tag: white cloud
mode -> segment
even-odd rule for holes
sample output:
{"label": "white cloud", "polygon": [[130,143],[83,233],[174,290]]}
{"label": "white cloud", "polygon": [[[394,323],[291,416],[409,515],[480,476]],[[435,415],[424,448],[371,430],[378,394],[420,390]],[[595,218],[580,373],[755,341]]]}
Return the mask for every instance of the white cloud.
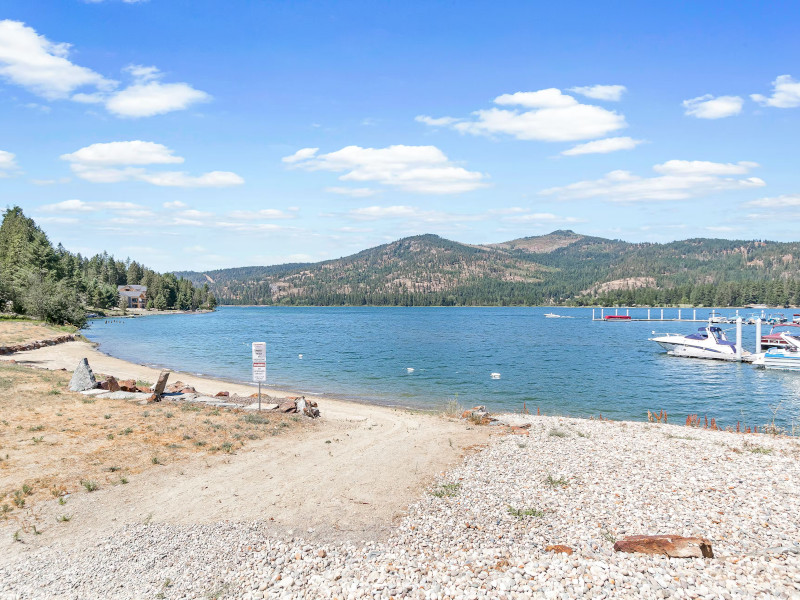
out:
{"label": "white cloud", "polygon": [[224,187],[244,184],[243,178],[235,173],[227,171],[213,171],[197,176],[193,176],[181,171],[148,171],[139,167],[148,165],[184,163],[183,157],[174,155],[174,151],[161,144],[137,140],[120,142],[97,143],[80,149],[72,153],[62,155],[60,159],[68,161],[73,172],[80,178],[95,183],[114,183],[126,181],[143,181],[157,186],[176,187]]}
{"label": "white cloud", "polygon": [[174,151],[161,144],[135,140],[130,141],[103,143],[97,143],[84,147],[73,153],[60,155],[62,160],[87,165],[140,165],[184,163],[184,158],[174,155]]}
{"label": "white cloud", "polygon": [[766,97],[760,94],[752,94],[750,98],[763,106],[782,108],[792,108],[800,106],[800,82],[795,81],[790,75],[782,75],[777,77],[773,84],[773,91],[772,96]]}
{"label": "white cloud", "polygon": [[337,187],[328,187],[325,191],[334,194],[350,196],[356,198],[362,198],[374,196],[380,191],[369,188],[359,188]]}
{"label": "white cloud", "polygon": [[213,171],[197,176],[192,176],[184,172],[169,172],[147,173],[139,174],[136,178],[158,186],[175,187],[226,187],[240,185],[244,184],[244,179],[236,173],[225,171]]}
{"label": "white cloud", "polygon": [[15,171],[18,167],[15,154],[5,151],[0,150],[0,178],[7,177],[10,171]]}
{"label": "white cloud", "polygon": [[299,150],[292,155],[288,156],[282,158],[282,162],[292,164],[303,161],[307,160],[315,156],[319,149],[320,148],[304,148]]}
{"label": "white cloud", "polygon": [[508,222],[525,223],[578,223],[585,222],[585,220],[574,217],[569,217],[561,216],[551,213],[525,213],[504,217],[503,220]]}
{"label": "white cloud", "polygon": [[563,199],[576,199],[601,198],[614,202],[681,200],[727,190],[748,189],[765,186],[764,181],[756,177],[741,178],[728,176],[746,174],[758,165],[752,162],[726,163],[716,163],[705,161],[692,161],[672,160],[652,167],[655,172],[662,174],[655,177],[641,177],[624,170],[612,171],[599,180],[581,181],[566,186],[547,189],[539,192],[543,195],[551,195]]}
{"label": "white cloud", "polygon": [[57,203],[44,205],[39,209],[43,212],[91,212],[95,209],[87,203],[78,199],[72,199]]}
{"label": "white cloud", "polygon": [[176,209],[187,208],[188,206],[187,204],[181,201],[171,201],[163,203],[163,207],[167,209]]}
{"label": "white cloud", "polygon": [[598,153],[603,154],[623,150],[628,150],[634,148],[643,142],[643,140],[638,140],[628,137],[613,137],[593,141],[577,145],[560,153],[563,155],[569,156]]}
{"label": "white cloud", "polygon": [[790,208],[800,207],[800,194],[790,194],[788,195],[782,195],[775,197],[766,197],[751,201],[747,203],[748,205],[769,208]]}
{"label": "white cloud", "polygon": [[626,92],[627,88],[622,85],[593,85],[595,86],[573,87],[568,90],[590,98],[609,101],[617,101],[621,100],[622,94]]}
{"label": "white cloud", "polygon": [[30,182],[35,185],[43,186],[48,185],[64,184],[69,182],[72,180],[68,177],[62,177],[64,178],[52,179],[31,179]]}
{"label": "white cloud", "polygon": [[3,19],[0,23],[0,75],[9,81],[49,100],[69,99],[81,103],[103,104],[110,113],[122,117],[147,117],[185,109],[196,103],[208,101],[212,98],[205,92],[196,89],[187,83],[162,83],[159,69],[152,66],[131,65],[125,69],[133,78],[132,84],[119,90],[119,82],[106,78],[92,70],[73,63],[68,59],[70,44],[52,42],[21,22]]}
{"label": "white cloud", "polygon": [[268,219],[292,219],[296,218],[296,214],[291,214],[278,209],[262,209],[255,211],[233,211],[227,214],[230,218],[239,220]]}
{"label": "white cloud", "polygon": [[715,97],[707,93],[706,95],[683,101],[682,104],[686,109],[685,113],[686,115],[704,119],[718,119],[733,116],[741,113],[744,101],[739,96],[723,96]]}
{"label": "white cloud", "polygon": [[345,172],[338,178],[342,181],[373,182],[411,192],[434,194],[447,194],[471,191],[485,186],[483,174],[455,166],[441,150],[434,146],[415,146],[395,145],[384,148],[364,148],[357,146],[348,146],[337,151],[321,155],[316,154],[317,149],[310,148],[301,150],[283,160],[300,168],[311,171]]}
{"label": "white cloud", "polygon": [[161,77],[161,73],[156,67],[150,66],[131,65],[126,69],[134,78],[134,83],[128,87],[109,96],[105,101],[106,108],[113,114],[123,117],[147,117],[185,109],[194,103],[210,101],[211,97],[206,93],[196,89],[186,83],[162,83],[158,81]]}
{"label": "white cloud", "polygon": [[3,19],[0,23],[0,75],[13,83],[21,86],[40,96],[52,100],[68,98],[74,90],[88,86],[102,90],[112,89],[116,83],[87,68],[73,64],[68,58],[70,45],[65,43],[54,43],[21,22]]}
{"label": "white cloud", "polygon": [[601,137],[627,126],[624,116],[598,106],[580,103],[575,98],[553,88],[531,92],[519,92],[499,96],[493,101],[500,106],[519,106],[523,109],[493,108],[475,111],[471,120],[446,117],[435,119],[423,116],[417,117],[420,122],[447,125],[460,132],[476,135],[487,135],[506,134],[522,140],[555,141],[574,141]]}
{"label": "white cloud", "polygon": [[129,202],[110,201],[98,202],[87,202],[77,199],[71,199],[64,201],[51,204],[47,204],[39,207],[39,211],[46,213],[91,213],[105,210],[110,211],[124,215],[128,217],[136,217],[140,218],[154,216],[152,211],[141,205]]}
{"label": "white cloud", "polygon": [[460,120],[455,118],[450,117],[434,118],[427,116],[423,115],[419,115],[415,117],[415,121],[423,123],[432,126],[436,127],[441,126],[448,126],[454,124]]}

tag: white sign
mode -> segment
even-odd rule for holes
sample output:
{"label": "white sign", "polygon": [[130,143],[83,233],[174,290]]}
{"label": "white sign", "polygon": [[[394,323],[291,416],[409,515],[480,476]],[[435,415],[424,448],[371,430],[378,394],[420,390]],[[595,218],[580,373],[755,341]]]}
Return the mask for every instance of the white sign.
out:
{"label": "white sign", "polygon": [[266,342],[254,342],[252,345],[252,380],[255,382],[262,382],[266,381]]}

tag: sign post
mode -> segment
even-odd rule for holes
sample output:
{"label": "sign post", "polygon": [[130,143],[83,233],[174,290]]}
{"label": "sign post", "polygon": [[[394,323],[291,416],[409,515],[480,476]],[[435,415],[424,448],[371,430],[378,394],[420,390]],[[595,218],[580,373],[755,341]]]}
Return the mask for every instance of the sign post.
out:
{"label": "sign post", "polygon": [[266,381],[266,342],[252,342],[252,380],[258,383],[258,410],[261,411],[261,383]]}

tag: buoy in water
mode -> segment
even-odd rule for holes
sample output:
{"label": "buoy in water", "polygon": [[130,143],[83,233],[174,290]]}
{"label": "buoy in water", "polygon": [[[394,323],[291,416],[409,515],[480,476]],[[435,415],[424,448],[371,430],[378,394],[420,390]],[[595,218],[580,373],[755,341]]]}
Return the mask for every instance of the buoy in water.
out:
{"label": "buoy in water", "polygon": [[415,369],[410,367],[406,368],[407,373],[413,373]]}
{"label": "buoy in water", "polygon": [[303,354],[298,354],[298,359],[302,360],[303,358]]}
{"label": "buoy in water", "polygon": [[493,379],[499,379],[501,378],[501,374],[497,372],[492,372],[489,376]]}

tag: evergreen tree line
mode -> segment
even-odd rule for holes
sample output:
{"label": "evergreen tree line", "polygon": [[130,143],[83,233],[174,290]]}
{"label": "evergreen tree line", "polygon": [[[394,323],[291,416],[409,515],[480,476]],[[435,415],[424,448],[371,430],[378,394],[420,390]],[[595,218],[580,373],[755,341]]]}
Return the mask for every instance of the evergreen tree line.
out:
{"label": "evergreen tree line", "polygon": [[216,307],[216,300],[207,285],[196,287],[189,280],[177,277],[171,273],[160,274],[134,261],[120,261],[105,252],[89,258],[68,251],[60,244],[54,248],[46,235],[18,206],[5,210],[0,228],[0,309],[39,318],[51,323],[84,326],[88,310],[127,306],[127,301],[119,296],[116,286],[130,284],[147,286],[147,308],[192,310]]}

